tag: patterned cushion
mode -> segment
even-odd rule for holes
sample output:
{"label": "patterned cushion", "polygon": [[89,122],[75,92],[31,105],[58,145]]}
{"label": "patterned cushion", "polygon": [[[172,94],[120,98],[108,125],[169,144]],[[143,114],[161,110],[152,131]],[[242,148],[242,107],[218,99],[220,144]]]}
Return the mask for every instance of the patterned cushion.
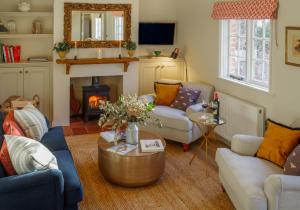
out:
{"label": "patterned cushion", "polygon": [[12,163],[17,174],[24,174],[36,171],[51,169],[58,169],[57,161],[54,155],[44,146],[39,142],[25,137],[19,136],[15,136],[5,135],[5,139],[7,143],[8,151],[11,158]]}
{"label": "patterned cushion", "polygon": [[284,173],[285,175],[300,176],[300,146],[299,144],[289,156],[284,166]]}
{"label": "patterned cushion", "polygon": [[0,161],[7,175],[12,176],[17,174],[16,171],[15,171],[10,158],[8,150],[6,141],[4,139],[0,152]]}
{"label": "patterned cushion", "polygon": [[21,110],[16,110],[14,111],[14,115],[15,119],[25,133],[28,138],[34,139],[40,141],[45,133],[48,132],[48,128],[44,115],[37,109],[33,106],[33,105],[29,104],[26,106]]}
{"label": "patterned cushion", "polygon": [[201,93],[201,91],[197,90],[193,90],[183,87],[181,87],[174,101],[170,106],[170,107],[178,109],[185,111],[186,111],[187,108],[194,104],[195,104]]}
{"label": "patterned cushion", "polygon": [[3,129],[5,133],[5,134],[12,135],[21,136],[25,136],[24,133],[17,123],[15,122],[14,117],[14,112],[12,111],[13,112],[9,112],[6,116],[3,123]]}

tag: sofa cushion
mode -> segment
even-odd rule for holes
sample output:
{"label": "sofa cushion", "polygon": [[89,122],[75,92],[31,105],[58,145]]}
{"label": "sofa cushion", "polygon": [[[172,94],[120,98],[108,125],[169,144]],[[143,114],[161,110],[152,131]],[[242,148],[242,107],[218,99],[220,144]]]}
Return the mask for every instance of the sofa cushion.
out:
{"label": "sofa cushion", "polygon": [[10,176],[17,175],[17,172],[15,170],[10,157],[7,145],[7,142],[4,140],[2,144],[2,146],[0,150],[0,163],[1,163],[4,170],[7,175]]}
{"label": "sofa cushion", "polygon": [[199,97],[201,92],[200,90],[192,90],[188,88],[182,87],[180,87],[179,91],[175,99],[171,105],[169,106],[172,108],[181,109],[179,110],[186,111],[186,109],[195,103]]}
{"label": "sofa cushion", "polygon": [[48,128],[46,120],[44,115],[36,108],[31,104],[27,104],[22,110],[15,110],[14,112],[14,116],[16,121],[21,127],[24,132],[28,138],[34,139],[40,141],[43,136],[47,131],[48,133]]}
{"label": "sofa cushion", "polygon": [[5,133],[6,134],[10,135],[25,136],[24,132],[22,130],[18,124],[16,122],[14,118],[14,113],[15,112],[11,111],[5,117],[3,124],[3,129]]}
{"label": "sofa cushion", "polygon": [[270,161],[282,167],[283,167],[287,159],[290,154],[295,148],[299,143],[300,135],[300,129],[298,128],[296,129],[288,127],[272,121],[268,119],[267,126],[267,130],[265,134],[263,142],[260,147],[257,153],[257,157],[265,159]]}
{"label": "sofa cushion", "polygon": [[154,110],[152,111],[151,116],[154,119],[159,119],[164,127],[172,128],[175,129],[183,131],[190,131],[193,127],[193,123],[191,122],[186,114],[186,112],[181,110],[165,106],[156,106]]}
{"label": "sofa cushion", "polygon": [[223,148],[217,150],[216,157],[216,161],[219,167],[219,172],[224,181],[226,186],[230,186],[233,193],[235,197],[230,199],[240,202],[236,206],[242,206],[242,208],[246,210],[255,209],[267,209],[267,199],[264,192],[264,182],[266,178],[273,174],[282,174],[283,170],[276,165],[268,161],[259,158],[248,156],[241,156],[235,153],[228,149]]}
{"label": "sofa cushion", "polygon": [[285,175],[300,176],[300,143],[289,156],[284,166],[284,173]]}
{"label": "sofa cushion", "polygon": [[63,174],[64,180],[64,199],[65,205],[69,205],[76,204],[82,200],[83,196],[82,189],[79,177],[77,173],[71,153],[67,150],[63,150],[65,151],[56,151],[52,153],[56,156],[56,157],[58,164],[59,170],[61,170]]}
{"label": "sofa cushion", "polygon": [[55,157],[44,145],[37,141],[26,137],[21,136],[17,136],[5,135],[5,141],[6,141],[9,154],[13,166],[16,172],[20,175],[28,173],[37,171],[41,171],[49,169],[58,169],[57,161]]}
{"label": "sofa cushion", "polygon": [[200,90],[201,92],[201,93],[197,101],[197,103],[201,103],[204,100],[208,102],[212,99],[212,96],[214,91],[214,87],[212,85],[205,83],[201,82],[195,83],[188,82],[184,82],[182,83],[183,87],[188,88],[192,90]]}
{"label": "sofa cushion", "polygon": [[68,148],[64,135],[63,128],[61,127],[52,127],[54,128],[50,128],[48,132],[42,137],[41,142],[43,145],[47,147],[50,151],[67,150],[68,150]]}
{"label": "sofa cushion", "polygon": [[[4,119],[4,113],[2,112],[0,112],[0,147],[1,149],[4,138],[4,132],[2,126]],[[5,177],[6,176],[3,168],[1,162],[0,163],[0,178],[3,177]]]}
{"label": "sofa cushion", "polygon": [[180,83],[176,84],[158,83],[157,81],[155,84],[155,91],[156,95],[155,104],[158,105],[170,106],[175,99],[178,93],[179,89],[181,85]]}

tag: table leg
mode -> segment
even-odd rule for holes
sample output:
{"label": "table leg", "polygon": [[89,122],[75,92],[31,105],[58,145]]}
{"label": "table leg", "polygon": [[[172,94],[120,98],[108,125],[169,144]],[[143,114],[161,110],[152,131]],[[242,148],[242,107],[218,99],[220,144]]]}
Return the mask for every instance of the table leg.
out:
{"label": "table leg", "polygon": [[[199,147],[199,154],[200,152],[202,147],[206,140],[204,139],[206,139],[204,135],[204,138]],[[195,158],[198,153],[197,151],[193,156],[189,164],[190,165],[191,165]]]}

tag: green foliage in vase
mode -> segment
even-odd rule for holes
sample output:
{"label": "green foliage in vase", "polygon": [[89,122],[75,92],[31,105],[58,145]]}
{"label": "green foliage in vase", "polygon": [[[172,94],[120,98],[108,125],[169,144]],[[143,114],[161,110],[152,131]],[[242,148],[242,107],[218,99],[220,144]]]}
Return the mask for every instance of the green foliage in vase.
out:
{"label": "green foliage in vase", "polygon": [[71,48],[70,44],[68,42],[64,41],[63,42],[59,42],[55,44],[53,50],[55,50],[57,52],[69,52]]}
{"label": "green foliage in vase", "polygon": [[150,119],[150,112],[154,109],[155,105],[144,100],[139,98],[137,95],[127,95],[125,96],[123,95],[119,97],[118,102],[114,103],[106,102],[102,101],[99,107],[104,113],[100,115],[99,124],[100,127],[110,127],[114,130],[116,130],[126,126],[130,122],[134,122],[142,124],[146,124]]}
{"label": "green foliage in vase", "polygon": [[128,50],[136,50],[137,49],[137,45],[136,42],[130,40],[128,41],[122,46]]}

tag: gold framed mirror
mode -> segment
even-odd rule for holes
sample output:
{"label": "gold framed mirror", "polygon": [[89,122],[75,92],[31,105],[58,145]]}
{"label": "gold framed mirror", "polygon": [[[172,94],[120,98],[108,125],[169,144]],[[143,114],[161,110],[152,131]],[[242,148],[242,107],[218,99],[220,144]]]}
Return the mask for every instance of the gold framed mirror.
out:
{"label": "gold framed mirror", "polygon": [[76,41],[76,43],[78,48],[113,48],[120,47],[120,45],[131,38],[131,4],[99,4],[77,3],[64,3],[64,39],[74,47]]}

